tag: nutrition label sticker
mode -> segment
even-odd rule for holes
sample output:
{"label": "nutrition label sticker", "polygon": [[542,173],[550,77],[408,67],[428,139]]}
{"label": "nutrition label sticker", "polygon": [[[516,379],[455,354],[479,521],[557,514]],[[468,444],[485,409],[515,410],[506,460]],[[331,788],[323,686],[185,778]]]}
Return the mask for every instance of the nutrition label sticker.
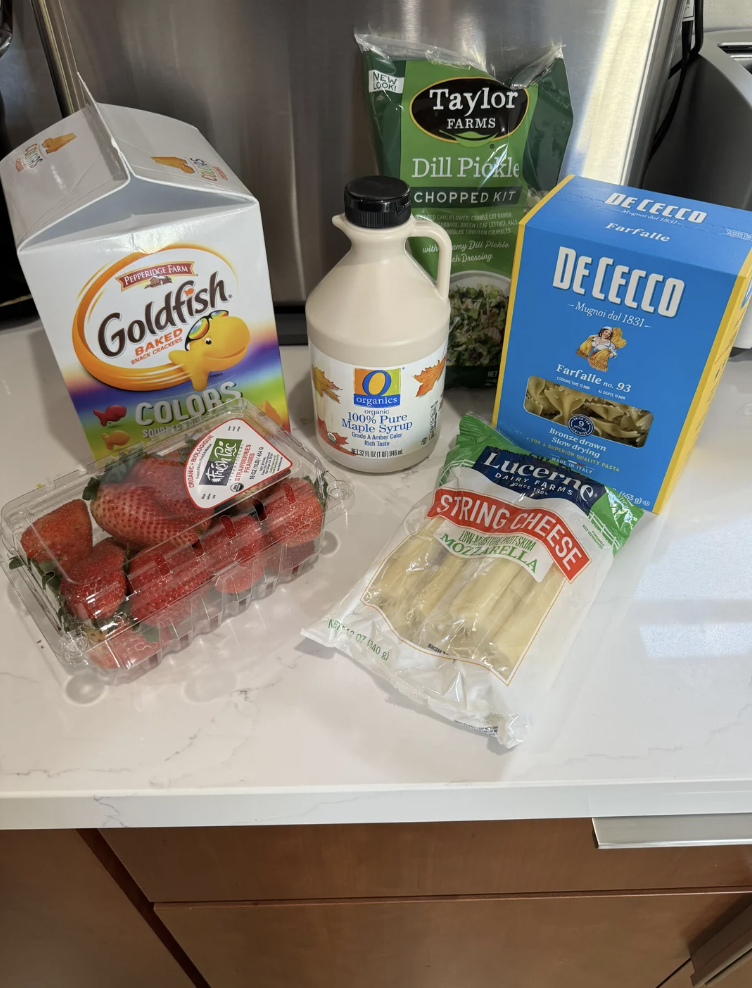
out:
{"label": "nutrition label sticker", "polygon": [[198,507],[207,508],[221,504],[243,492],[286,474],[293,463],[243,419],[232,419],[215,428],[200,440],[191,453],[185,467],[185,481],[189,497]]}

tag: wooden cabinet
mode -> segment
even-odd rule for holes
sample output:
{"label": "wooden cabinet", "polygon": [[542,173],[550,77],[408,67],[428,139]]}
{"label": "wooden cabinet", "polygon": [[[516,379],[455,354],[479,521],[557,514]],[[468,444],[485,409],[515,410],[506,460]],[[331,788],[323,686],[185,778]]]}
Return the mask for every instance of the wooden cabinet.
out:
{"label": "wooden cabinet", "polygon": [[689,945],[719,918],[743,909],[752,898],[728,892],[715,893],[504,897],[238,904],[158,904],[157,913],[213,988],[293,988],[382,988],[393,985],[415,988],[461,988],[468,985],[511,985],[526,988],[656,988],[689,958]]}
{"label": "wooden cabinet", "polygon": [[382,988],[386,985],[439,988],[498,982],[524,988],[655,988],[683,970],[694,944],[752,904],[752,846],[597,850],[589,820],[130,830],[104,831],[103,836],[155,907],[155,912],[212,988],[236,988],[252,978],[255,988]]}
{"label": "wooden cabinet", "polygon": [[76,832],[72,831],[0,831],[0,988],[129,988],[152,985],[162,988],[192,988],[193,983],[157,934]]}
{"label": "wooden cabinet", "polygon": [[[130,988],[135,985],[181,988],[369,988],[408,985],[412,988],[459,988],[473,984],[507,984],[523,988],[690,988],[693,968],[688,958],[700,956],[703,945],[743,942],[752,911],[752,847],[596,850],[589,820],[397,825],[181,829],[90,832],[0,832],[0,988]],[[724,979],[730,988],[752,988],[752,961]]]}
{"label": "wooden cabinet", "polygon": [[[722,981],[717,982],[719,988],[752,988],[752,961],[724,977]],[[689,961],[676,971],[670,979],[660,986],[660,988],[694,988],[692,981],[693,975],[693,965]]]}
{"label": "wooden cabinet", "polygon": [[213,901],[310,899],[672,889],[687,888],[752,888],[752,846],[597,850],[590,820],[501,821],[497,822],[224,828],[121,829],[102,831],[105,838],[151,901]]}

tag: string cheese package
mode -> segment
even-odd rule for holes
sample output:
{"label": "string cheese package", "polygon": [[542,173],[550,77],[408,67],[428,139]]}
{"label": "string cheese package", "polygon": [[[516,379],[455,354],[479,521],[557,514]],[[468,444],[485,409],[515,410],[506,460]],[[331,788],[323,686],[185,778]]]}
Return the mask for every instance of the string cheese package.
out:
{"label": "string cheese package", "polygon": [[304,634],[319,643],[340,649],[392,684],[405,695],[449,719],[493,735],[508,748],[525,738],[537,699],[552,682],[617,553],[643,512],[625,497],[579,473],[530,454],[475,416],[465,415],[434,492],[415,505],[383,553],[348,596]]}
{"label": "string cheese package", "polygon": [[569,176],[520,221],[494,420],[515,443],[558,461],[629,496],[634,503],[655,512],[661,511],[695,442],[743,319],[752,319],[752,212]]}

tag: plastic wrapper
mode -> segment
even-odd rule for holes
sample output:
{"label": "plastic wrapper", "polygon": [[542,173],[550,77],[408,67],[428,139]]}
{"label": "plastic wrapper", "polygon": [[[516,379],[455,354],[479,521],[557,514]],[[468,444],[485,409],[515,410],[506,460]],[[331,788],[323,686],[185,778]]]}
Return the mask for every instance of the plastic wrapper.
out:
{"label": "plastic wrapper", "polygon": [[391,683],[404,694],[445,717],[497,737],[508,748],[524,740],[540,694],[550,686],[617,553],[643,512],[622,495],[572,470],[527,453],[477,417],[463,417],[457,442],[448,455],[436,490],[414,507],[389,545],[350,594],[304,634],[322,644],[337,647]]}
{"label": "plastic wrapper", "polygon": [[[572,113],[566,70],[560,46],[550,47],[536,62],[522,67],[514,50],[503,51],[504,64],[495,71],[478,51],[453,52],[428,45],[369,35],[355,35],[362,52],[362,76],[377,160],[381,173],[402,179],[410,185],[413,214],[439,222],[452,239],[453,249],[449,298],[451,307],[446,386],[492,386],[497,380],[506,324],[513,262],[519,224],[529,209],[556,185],[571,129]],[[413,256],[435,278],[437,271],[437,246],[425,236],[410,239]]]}
{"label": "plastic wrapper", "polygon": [[334,480],[311,451],[247,401],[237,399],[153,444],[99,461],[7,503],[0,514],[1,550],[0,563],[56,655],[70,669],[91,666],[111,680],[130,678],[158,664],[167,655],[188,645],[196,635],[207,632],[316,563],[327,522],[348,505],[353,495],[349,483]]}

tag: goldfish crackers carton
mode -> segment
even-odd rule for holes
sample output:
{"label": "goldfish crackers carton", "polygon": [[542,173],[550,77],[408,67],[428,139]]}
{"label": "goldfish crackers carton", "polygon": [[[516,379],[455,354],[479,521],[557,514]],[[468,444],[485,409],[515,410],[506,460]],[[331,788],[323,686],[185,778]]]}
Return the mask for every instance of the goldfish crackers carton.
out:
{"label": "goldfish crackers carton", "polygon": [[90,98],[86,106],[3,159],[0,173],[23,270],[95,458],[148,441],[241,394],[286,428],[288,421],[259,204],[195,128],[170,118],[134,109],[95,104]]}
{"label": "goldfish crackers carton", "polygon": [[[534,455],[523,473],[536,477],[549,473],[536,455],[592,477],[587,506],[609,485],[646,509],[661,511],[695,442],[740,327],[746,337],[752,282],[752,213],[571,176],[529,212],[520,226],[494,419],[498,429]],[[556,475],[560,483],[569,484],[567,471]],[[530,480],[520,475],[521,490]]]}

